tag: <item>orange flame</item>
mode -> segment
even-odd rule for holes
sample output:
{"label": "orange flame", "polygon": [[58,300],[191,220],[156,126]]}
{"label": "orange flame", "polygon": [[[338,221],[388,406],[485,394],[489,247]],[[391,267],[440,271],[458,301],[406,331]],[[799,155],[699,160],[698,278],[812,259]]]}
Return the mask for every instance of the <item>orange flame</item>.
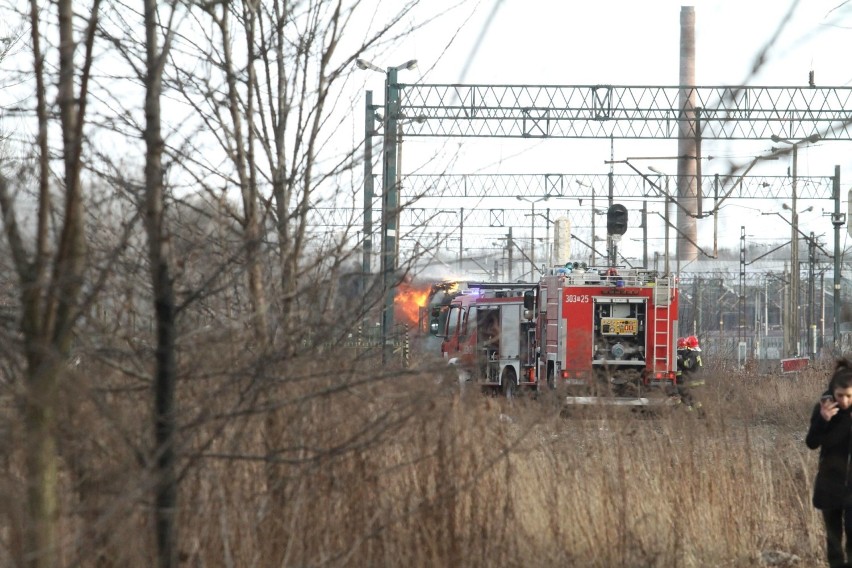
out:
{"label": "orange flame", "polygon": [[420,317],[420,308],[425,307],[429,299],[431,288],[429,287],[423,289],[412,286],[411,284],[403,283],[397,288],[395,296],[395,320],[400,323],[406,323],[415,327],[418,325]]}

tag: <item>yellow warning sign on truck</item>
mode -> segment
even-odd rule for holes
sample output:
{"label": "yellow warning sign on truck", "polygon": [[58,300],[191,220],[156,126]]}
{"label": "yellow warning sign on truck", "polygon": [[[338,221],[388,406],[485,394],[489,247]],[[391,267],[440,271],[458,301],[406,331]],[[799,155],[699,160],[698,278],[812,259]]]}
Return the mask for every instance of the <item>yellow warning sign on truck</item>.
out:
{"label": "yellow warning sign on truck", "polygon": [[636,335],[638,331],[638,320],[635,318],[601,318],[601,335]]}

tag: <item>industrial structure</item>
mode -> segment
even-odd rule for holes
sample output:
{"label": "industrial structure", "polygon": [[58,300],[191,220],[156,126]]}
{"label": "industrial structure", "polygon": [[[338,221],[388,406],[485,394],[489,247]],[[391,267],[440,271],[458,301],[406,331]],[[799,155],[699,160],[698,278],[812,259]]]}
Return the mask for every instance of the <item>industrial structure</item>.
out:
{"label": "industrial structure", "polygon": [[[842,299],[840,233],[847,220],[841,209],[840,171],[804,184],[796,169],[797,148],[818,141],[852,140],[852,87],[730,86],[695,86],[693,7],[681,8],[681,66],[678,86],[556,85],[456,85],[399,83],[398,71],[412,68],[412,61],[385,70],[362,60],[358,66],[385,73],[385,102],[376,106],[368,90],[365,118],[365,148],[372,148],[373,137],[382,138],[380,271],[384,297],[382,327],[385,340],[393,327],[394,289],[400,270],[400,228],[413,217],[432,228],[451,216],[457,233],[461,269],[473,216],[488,214],[490,227],[504,227],[510,280],[514,278],[514,253],[529,263],[528,277],[532,279],[543,263],[534,261],[549,255],[547,242],[542,255],[536,253],[535,228],[537,217],[543,217],[548,240],[554,218],[570,218],[572,235],[582,242],[578,229],[592,225],[587,245],[591,260],[596,260],[596,199],[607,208],[626,195],[663,201],[666,241],[659,273],[683,278],[684,265],[719,257],[715,230],[712,249],[699,246],[695,223],[712,217],[714,224],[722,203],[749,197],[790,201],[789,268],[771,271],[779,276],[773,298],[784,297],[779,318],[782,334],[779,358],[817,353],[828,337],[833,353],[841,349]],[[610,175],[544,174],[529,182],[520,175],[506,178],[492,175],[488,183],[469,175],[403,175],[399,149],[404,137],[476,138],[678,140],[678,172],[673,184],[660,172],[647,173],[636,165],[636,159],[610,159]],[[735,327],[737,357],[775,354],[768,315],[758,318],[759,307],[750,303],[748,274],[756,268],[742,250],[738,267],[726,284],[736,296],[735,323],[731,325],[727,312],[719,315],[719,351],[727,351],[726,332]],[[708,175],[701,170],[702,142],[706,140],[765,140],[786,145],[768,155],[758,156],[740,173]],[[834,206],[827,213],[833,228],[834,248],[816,261],[816,238],[805,236],[809,261],[800,263],[799,200],[826,199]],[[512,196],[531,205],[526,211],[497,206],[466,212],[463,207],[433,210],[406,208],[400,196],[403,191],[409,195]],[[374,212],[372,156],[365,151],[363,228],[364,274],[370,274]],[[758,161],[792,154],[792,179],[747,176]],[[830,316],[815,316],[817,276],[831,279],[821,310],[830,309]],[[693,306],[695,332],[712,331],[698,302]],[[749,322],[762,322],[763,338],[750,345]],[[528,246],[515,246],[518,226],[531,228]],[[645,205],[640,216],[631,212],[631,220],[647,231],[649,221]],[[612,264],[621,264],[610,235],[603,250],[614,255]],[[545,207],[565,198],[577,199],[577,207]],[[642,262],[644,269],[660,261],[648,257],[646,237]],[[802,272],[807,273],[807,311],[800,286]],[[634,173],[624,177],[613,170],[627,167]],[[822,329],[831,321],[831,332],[815,333],[813,328]],[[506,213],[515,214],[518,220],[503,220]],[[764,301],[763,314],[771,313],[769,302]],[[584,211],[581,204],[587,199],[591,208]]]}

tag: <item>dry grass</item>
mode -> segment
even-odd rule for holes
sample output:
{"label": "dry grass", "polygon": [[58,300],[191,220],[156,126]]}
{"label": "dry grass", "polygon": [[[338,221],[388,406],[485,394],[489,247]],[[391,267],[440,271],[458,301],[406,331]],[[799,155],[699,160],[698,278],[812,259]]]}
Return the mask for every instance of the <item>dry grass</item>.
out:
{"label": "dry grass", "polygon": [[[707,412],[703,419],[681,411],[652,416],[619,413],[561,417],[554,399],[507,401],[454,390],[436,378],[444,369],[416,372],[340,364],[327,356],[320,362],[254,360],[244,352],[213,346],[204,351],[188,349],[183,354],[180,541],[187,566],[552,566],[627,567],[758,566],[762,550],[780,550],[801,556],[800,566],[816,564],[822,557],[822,522],[809,503],[816,458],[802,443],[811,406],[825,384],[827,370],[799,376],[764,376],[708,370],[709,384],[700,394]],[[150,480],[146,466],[150,404],[145,384],[94,364],[66,392],[63,487],[64,560],[67,565],[144,566],[151,565]],[[20,513],[25,493],[17,412],[11,406],[3,409],[2,546],[0,564],[13,566],[20,557]]]}

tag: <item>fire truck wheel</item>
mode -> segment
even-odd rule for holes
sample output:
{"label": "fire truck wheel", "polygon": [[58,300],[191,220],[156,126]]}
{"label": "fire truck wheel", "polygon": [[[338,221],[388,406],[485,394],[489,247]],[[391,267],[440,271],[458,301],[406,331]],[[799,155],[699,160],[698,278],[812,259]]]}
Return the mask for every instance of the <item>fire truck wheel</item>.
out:
{"label": "fire truck wheel", "polygon": [[507,399],[513,399],[517,397],[518,383],[516,374],[513,368],[507,367],[504,371],[502,379],[503,392]]}

